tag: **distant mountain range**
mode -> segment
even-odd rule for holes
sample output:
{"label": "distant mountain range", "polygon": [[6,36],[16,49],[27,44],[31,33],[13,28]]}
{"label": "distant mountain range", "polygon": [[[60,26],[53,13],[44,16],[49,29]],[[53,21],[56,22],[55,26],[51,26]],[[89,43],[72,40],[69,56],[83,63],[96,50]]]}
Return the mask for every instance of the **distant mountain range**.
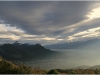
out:
{"label": "distant mountain range", "polygon": [[82,65],[80,66],[75,67],[72,69],[86,69],[91,67],[86,65]]}
{"label": "distant mountain range", "polygon": [[70,42],[60,43],[48,45],[46,45],[43,47],[50,49],[77,49],[78,48],[87,46],[96,42],[100,41],[99,39],[89,39],[91,40],[81,41]]}
{"label": "distant mountain range", "polygon": [[47,57],[52,54],[53,54],[57,53],[55,51],[51,51],[51,50],[45,48],[39,44],[31,45],[27,43],[23,44],[22,44],[17,41],[15,43],[11,44],[6,44],[0,45],[0,54],[4,59],[11,60],[26,60],[39,58],[43,58]]}
{"label": "distant mountain range", "polygon": [[100,69],[100,65],[96,65],[89,68]]}
{"label": "distant mountain range", "polygon": [[91,68],[96,69],[100,69],[100,65],[96,65],[92,66],[82,65],[83,66],[79,66],[72,68],[75,69],[90,69]]}

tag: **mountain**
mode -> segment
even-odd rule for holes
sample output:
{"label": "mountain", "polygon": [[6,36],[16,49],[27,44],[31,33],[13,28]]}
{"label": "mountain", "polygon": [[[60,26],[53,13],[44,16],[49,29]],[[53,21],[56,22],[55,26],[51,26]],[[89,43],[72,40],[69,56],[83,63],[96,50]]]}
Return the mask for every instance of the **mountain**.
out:
{"label": "mountain", "polygon": [[96,66],[94,66],[88,68],[100,69],[100,65],[94,65]]}
{"label": "mountain", "polygon": [[11,60],[27,60],[39,58],[43,58],[47,57],[52,54],[53,54],[57,53],[55,51],[51,51],[51,50],[45,48],[39,44],[31,45],[24,43],[26,44],[22,44],[17,41],[18,42],[16,42],[12,44],[4,44],[0,46],[0,54],[4,59]]}
{"label": "mountain", "polygon": [[85,65],[81,65],[81,66],[74,67],[73,69],[100,69],[100,65],[89,66]]}
{"label": "mountain", "polygon": [[72,68],[74,69],[87,69],[91,66],[84,65],[79,66]]}
{"label": "mountain", "polygon": [[50,49],[77,49],[78,48],[85,47],[96,42],[100,41],[99,39],[89,39],[91,40],[82,41],[68,42],[62,43],[58,44],[60,43],[56,44],[46,45],[43,47]]}

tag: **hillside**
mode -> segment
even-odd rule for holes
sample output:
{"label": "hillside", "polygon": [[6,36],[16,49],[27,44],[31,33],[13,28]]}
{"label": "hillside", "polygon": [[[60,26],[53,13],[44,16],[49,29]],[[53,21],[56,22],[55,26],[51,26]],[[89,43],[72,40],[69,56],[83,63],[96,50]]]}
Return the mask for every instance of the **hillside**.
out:
{"label": "hillside", "polygon": [[0,74],[100,74],[100,68],[96,69],[95,68],[81,69],[53,69],[46,71],[48,70],[44,70],[39,68],[34,68],[34,69],[30,67],[26,66],[22,64],[23,65],[16,65],[11,62],[4,59],[0,56]]}
{"label": "hillside", "polygon": [[0,74],[42,74],[48,72],[46,70],[36,69],[37,68],[33,69],[30,67],[26,66],[22,64],[23,65],[16,65],[11,62],[6,60],[1,57],[0,58]]}
{"label": "hillside", "polygon": [[47,57],[52,54],[53,54],[57,53],[48,49],[46,49],[42,46],[39,44],[31,45],[27,44],[23,44],[16,42],[12,44],[4,44],[0,46],[0,54],[4,59],[11,60],[27,60],[41,58]]}

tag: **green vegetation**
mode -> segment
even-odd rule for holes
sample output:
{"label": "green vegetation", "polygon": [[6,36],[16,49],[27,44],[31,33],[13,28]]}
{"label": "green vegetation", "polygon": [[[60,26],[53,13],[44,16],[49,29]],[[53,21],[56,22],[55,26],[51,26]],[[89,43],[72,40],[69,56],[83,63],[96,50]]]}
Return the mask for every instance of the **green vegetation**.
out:
{"label": "green vegetation", "polygon": [[0,74],[43,74],[48,72],[44,70],[42,70],[37,68],[33,69],[30,67],[28,67],[24,65],[16,65],[12,63],[9,61],[4,60],[1,56],[0,58]]}
{"label": "green vegetation", "polygon": [[48,71],[48,74],[60,74],[60,72],[59,72],[55,69]]}

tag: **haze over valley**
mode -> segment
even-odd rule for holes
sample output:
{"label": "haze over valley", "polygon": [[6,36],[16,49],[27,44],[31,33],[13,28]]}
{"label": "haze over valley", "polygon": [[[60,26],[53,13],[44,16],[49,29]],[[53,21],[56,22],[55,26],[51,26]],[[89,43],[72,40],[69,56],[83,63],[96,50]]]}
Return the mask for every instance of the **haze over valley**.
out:
{"label": "haze over valley", "polygon": [[[85,69],[93,67],[94,68],[99,68],[100,66],[100,15],[100,1],[0,1],[0,56],[2,56],[2,58],[12,62],[15,64],[24,64],[33,68],[39,67],[46,70],[55,69],[66,69],[85,68]],[[5,62],[3,60],[2,64]]]}

